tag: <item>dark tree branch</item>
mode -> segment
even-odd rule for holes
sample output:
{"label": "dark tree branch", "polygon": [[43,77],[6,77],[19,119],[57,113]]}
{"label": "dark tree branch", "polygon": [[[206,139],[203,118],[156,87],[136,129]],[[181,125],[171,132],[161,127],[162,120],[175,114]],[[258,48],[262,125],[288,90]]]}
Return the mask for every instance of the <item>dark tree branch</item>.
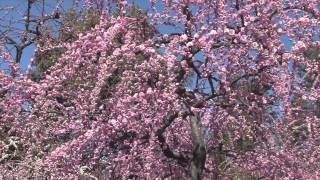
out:
{"label": "dark tree branch", "polygon": [[252,77],[260,75],[263,71],[270,68],[271,67],[273,66],[271,65],[267,66],[264,66],[258,69],[258,71],[254,73],[246,73],[240,76],[231,82],[230,86],[232,87],[240,80],[244,78]]}
{"label": "dark tree branch", "polygon": [[[35,2],[35,0],[27,0],[27,6],[26,13],[24,19],[24,30],[22,30],[22,35],[20,39],[19,39],[21,43],[20,43],[13,38],[10,37],[4,33],[2,33],[1,38],[4,39],[5,43],[14,46],[16,52],[14,53],[16,54],[15,61],[16,63],[20,63],[24,49],[34,43],[38,38],[41,34],[39,30],[39,29],[43,24],[45,21],[55,19],[59,19],[60,17],[59,13],[55,13],[51,15],[43,16],[41,18],[37,19],[31,19],[31,12],[32,6]],[[31,23],[36,23],[35,28],[34,30],[30,28]],[[36,35],[34,37],[30,38],[30,34]]]}
{"label": "dark tree branch", "polygon": [[169,145],[167,143],[163,134],[164,134],[165,130],[169,127],[178,116],[178,113],[176,112],[171,112],[164,120],[164,124],[155,132],[155,136],[156,136],[160,144],[162,151],[166,157],[174,159],[178,161],[178,163],[184,166],[185,166],[191,157],[190,158],[190,154],[185,153],[181,152],[177,152],[171,149]]}
{"label": "dark tree branch", "polygon": [[[238,12],[240,9],[240,2],[239,1],[241,0],[236,0],[236,2],[235,7]],[[240,15],[241,21],[241,26],[244,27],[245,26],[244,19],[243,15]],[[240,28],[238,28],[238,31],[240,31]]]}

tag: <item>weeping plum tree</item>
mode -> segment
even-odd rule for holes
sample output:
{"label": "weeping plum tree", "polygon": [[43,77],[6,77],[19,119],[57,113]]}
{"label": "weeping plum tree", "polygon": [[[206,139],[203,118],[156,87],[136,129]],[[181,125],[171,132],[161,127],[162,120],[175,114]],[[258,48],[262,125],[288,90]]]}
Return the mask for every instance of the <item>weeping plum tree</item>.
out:
{"label": "weeping plum tree", "polygon": [[[2,142],[0,168],[3,177],[20,177],[39,179],[91,178],[96,179],[254,179],[313,179],[320,176],[319,119],[320,65],[317,57],[311,59],[306,56],[306,50],[319,48],[319,2],[315,0],[266,1],[216,0],[147,1],[148,13],[143,16],[128,16],[126,12],[132,9],[132,1],[87,1],[85,6],[99,5],[102,11],[99,24],[86,33],[80,34],[77,41],[61,44],[66,50],[53,66],[48,69],[49,73],[37,83],[22,75],[13,77],[4,73],[0,73],[0,127],[10,127],[10,139]],[[11,68],[17,68],[6,51],[2,49],[1,57],[12,64]],[[284,36],[294,43],[292,49],[285,49],[286,42],[280,42]],[[16,153],[24,153],[22,157]]]}

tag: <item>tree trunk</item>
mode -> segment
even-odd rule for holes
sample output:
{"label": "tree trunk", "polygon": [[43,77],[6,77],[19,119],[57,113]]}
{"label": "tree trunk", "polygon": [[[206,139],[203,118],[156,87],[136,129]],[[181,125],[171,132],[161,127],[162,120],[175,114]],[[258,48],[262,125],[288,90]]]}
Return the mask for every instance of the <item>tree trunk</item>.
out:
{"label": "tree trunk", "polygon": [[206,157],[206,151],[205,147],[204,138],[203,134],[200,120],[198,116],[197,115],[193,115],[192,117],[191,115],[191,121],[190,123],[192,132],[193,146],[194,147],[193,152],[193,156],[192,160],[190,164],[190,179],[193,180],[201,180],[202,178],[202,172],[204,168]]}

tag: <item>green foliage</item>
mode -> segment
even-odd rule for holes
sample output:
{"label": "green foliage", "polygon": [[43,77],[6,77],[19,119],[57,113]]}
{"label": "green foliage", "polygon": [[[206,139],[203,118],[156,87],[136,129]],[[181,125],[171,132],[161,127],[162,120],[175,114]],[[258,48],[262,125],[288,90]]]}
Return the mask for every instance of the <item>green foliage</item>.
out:
{"label": "green foliage", "polygon": [[92,28],[99,23],[101,13],[95,9],[91,8],[89,10],[82,12],[77,12],[74,8],[70,8],[65,14],[63,20],[63,24],[60,31],[59,37],[59,41],[66,42],[72,42],[76,40],[78,36],[79,33],[84,33],[88,31]]}
{"label": "green foliage", "polygon": [[55,64],[59,57],[63,54],[65,50],[62,48],[57,48],[53,49],[47,50],[46,51],[39,53],[36,57],[35,64],[36,68],[31,75],[31,78],[35,81],[39,81],[43,75],[49,68]]}
{"label": "green foliage", "polygon": [[297,120],[294,124],[293,123],[289,129],[291,131],[293,140],[292,139],[293,144],[297,145],[301,145],[304,141],[306,141],[309,135],[308,127],[307,126],[305,121],[301,120]]}
{"label": "green foliage", "polygon": [[248,84],[249,88],[249,92],[251,92],[257,95],[263,96],[262,95],[269,89],[271,88],[267,85],[263,84],[256,79],[254,79]]}
{"label": "green foliage", "polygon": [[242,172],[236,172],[232,177],[231,179],[234,180],[253,180],[254,178],[246,173]]}
{"label": "green foliage", "polygon": [[[87,32],[97,24],[99,23],[100,15],[99,11],[92,8],[86,11],[82,12],[77,12],[74,8],[70,8],[66,13],[62,15],[63,17],[62,25],[61,25],[57,39],[53,39],[54,42],[70,42],[70,43],[78,39],[78,34]],[[37,54],[36,56],[34,65],[35,67],[33,71],[30,76],[35,81],[39,81],[47,70],[56,63],[56,62],[62,55],[66,50],[62,48],[55,48],[53,49],[47,50]],[[45,46],[49,37],[50,41],[54,37],[51,31],[48,27],[42,29],[42,39],[39,40],[38,43],[40,47]]]}
{"label": "green foliage", "polygon": [[114,89],[116,84],[121,81],[121,79],[118,73],[119,72],[115,72],[112,76],[106,79],[105,84],[102,88],[100,94],[100,99],[103,100],[109,98],[112,94],[113,89]]}
{"label": "green foliage", "polygon": [[[152,37],[156,32],[155,28],[150,25],[146,18],[147,17],[147,13],[144,11],[135,6],[131,7],[132,8],[127,9],[125,16],[130,17],[136,18],[141,21],[136,23],[130,28],[139,29],[141,30],[141,33],[138,33],[137,35],[139,34],[139,38],[136,38],[136,40],[143,39],[141,40],[146,40]],[[117,11],[114,12],[114,16],[119,16],[120,13],[118,8]],[[142,35],[142,39],[141,37]]]}
{"label": "green foliage", "polygon": [[315,112],[317,117],[320,118],[320,97],[319,97],[316,102],[316,106],[315,111],[317,112]]}
{"label": "green foliage", "polygon": [[320,57],[320,48],[311,48],[313,49],[309,49],[304,52],[304,56],[308,59],[312,60],[319,61]]}
{"label": "green foliage", "polygon": [[[320,97],[314,104],[310,101],[299,96],[294,95],[296,96],[293,96],[292,105],[296,107],[301,107],[302,111],[295,111],[291,113],[296,117],[296,121],[289,126],[289,130],[291,133],[292,139],[292,143],[296,145],[300,145],[305,142],[308,138],[310,133],[308,129],[306,121],[303,118],[303,111],[307,111],[307,112],[314,111],[316,116],[320,118]],[[301,77],[304,77],[304,82],[303,80],[302,86],[303,86],[309,89],[312,88],[318,75],[319,75],[319,72],[314,71],[306,72],[305,67],[301,65],[301,69],[298,71],[301,71]],[[311,48],[313,49],[309,49],[304,52],[304,56],[308,59],[312,61],[318,61],[320,56],[320,48]]]}
{"label": "green foliage", "polygon": [[311,72],[309,73],[305,76],[304,83],[303,85],[308,88],[311,88],[313,85],[318,75],[318,72]]}
{"label": "green foliage", "polygon": [[245,137],[238,139],[236,143],[236,148],[240,151],[244,152],[251,151],[255,148],[254,141],[248,137]]}

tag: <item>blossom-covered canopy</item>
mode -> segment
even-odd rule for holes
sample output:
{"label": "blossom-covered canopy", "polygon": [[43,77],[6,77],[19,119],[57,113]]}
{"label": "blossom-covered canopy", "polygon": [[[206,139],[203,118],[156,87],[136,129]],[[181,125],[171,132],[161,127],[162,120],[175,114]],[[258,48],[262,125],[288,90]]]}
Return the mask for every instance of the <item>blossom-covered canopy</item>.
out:
{"label": "blossom-covered canopy", "polygon": [[[319,2],[315,0],[258,0],[179,0],[147,1],[148,12],[142,19],[126,15],[126,11],[135,5],[130,1],[86,1],[87,6],[106,3],[109,7],[102,14],[100,23],[73,43],[58,44],[67,49],[61,58],[47,72],[45,77],[39,82],[34,82],[23,75],[0,73],[0,125],[12,138],[1,147],[2,157],[0,169],[4,177],[23,177],[63,179],[83,177],[101,179],[225,179],[229,178],[268,179],[313,179],[320,176],[319,152],[320,104],[320,66],[319,56],[313,59],[307,58],[306,51],[320,47],[319,36]],[[24,154],[20,159],[14,160],[15,154],[5,157],[12,145],[20,145],[13,150]],[[1,57],[11,63],[9,56],[3,49]],[[16,65],[12,64],[12,71],[18,72]],[[119,13],[112,17],[114,9]]]}

